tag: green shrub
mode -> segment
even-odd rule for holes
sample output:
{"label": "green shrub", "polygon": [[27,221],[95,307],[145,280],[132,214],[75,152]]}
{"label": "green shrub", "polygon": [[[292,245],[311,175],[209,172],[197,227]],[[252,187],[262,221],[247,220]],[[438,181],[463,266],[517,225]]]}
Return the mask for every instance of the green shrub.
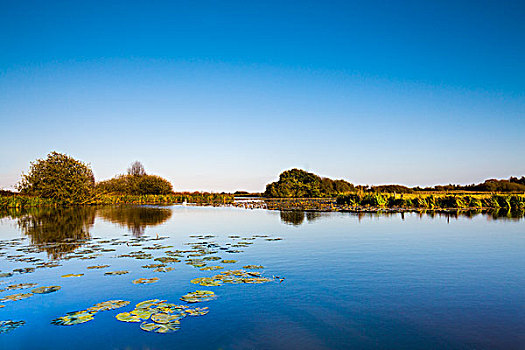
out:
{"label": "green shrub", "polygon": [[17,187],[21,194],[25,194],[53,199],[59,203],[66,204],[83,203],[89,200],[92,196],[95,182],[92,170],[88,165],[64,154],[53,152],[48,155],[46,159],[39,159],[31,163],[28,174],[23,174],[20,182]]}

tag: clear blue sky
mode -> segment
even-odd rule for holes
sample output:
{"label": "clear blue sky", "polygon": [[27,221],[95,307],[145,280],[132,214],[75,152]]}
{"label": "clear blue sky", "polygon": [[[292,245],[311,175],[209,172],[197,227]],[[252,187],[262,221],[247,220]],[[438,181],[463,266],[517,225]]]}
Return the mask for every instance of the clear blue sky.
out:
{"label": "clear blue sky", "polygon": [[177,190],[261,190],[283,170],[298,167],[334,178],[344,178],[356,184],[398,183],[412,185],[477,182],[487,178],[525,174],[525,2],[521,1],[204,1],[1,1],[0,6],[0,188],[12,188],[31,161],[56,150],[90,163],[98,181],[124,172],[132,161],[141,160],[148,172],[168,178]]}

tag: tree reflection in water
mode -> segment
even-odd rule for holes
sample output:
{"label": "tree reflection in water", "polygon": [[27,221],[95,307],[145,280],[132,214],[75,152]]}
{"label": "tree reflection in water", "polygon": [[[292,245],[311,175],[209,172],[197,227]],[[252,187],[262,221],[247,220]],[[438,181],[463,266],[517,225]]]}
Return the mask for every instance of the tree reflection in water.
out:
{"label": "tree reflection in water", "polygon": [[101,208],[97,211],[97,215],[105,220],[118,224],[129,229],[132,234],[137,237],[143,235],[147,226],[155,226],[163,223],[169,219],[172,215],[172,210],[167,208],[135,206],[116,206],[114,207],[105,207]]}
{"label": "tree reflection in water", "polygon": [[327,214],[320,212],[309,211],[295,210],[281,210],[280,213],[280,218],[283,223],[295,226],[298,226],[304,223],[305,217],[308,222],[312,222]]}
{"label": "tree reflection in water", "polygon": [[88,206],[78,206],[80,207],[57,208],[33,208],[29,211],[15,210],[10,212],[9,216],[17,219],[17,223],[23,234],[29,237],[32,244],[42,251],[46,251],[51,258],[55,259],[59,259],[65,254],[73,251],[79,247],[83,241],[90,239],[89,229],[93,226],[95,219],[95,215],[96,209]]}

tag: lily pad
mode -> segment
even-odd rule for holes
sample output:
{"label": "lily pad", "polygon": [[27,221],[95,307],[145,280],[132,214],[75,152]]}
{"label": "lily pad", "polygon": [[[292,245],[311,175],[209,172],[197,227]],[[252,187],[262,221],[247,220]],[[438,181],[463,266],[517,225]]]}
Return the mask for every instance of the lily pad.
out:
{"label": "lily pad", "polygon": [[209,312],[209,308],[208,307],[205,307],[201,308],[197,308],[191,309],[189,308],[185,310],[185,313],[190,316],[200,316],[205,315]]}
{"label": "lily pad", "polygon": [[238,261],[236,260],[223,260],[220,262],[227,264],[235,263]]}
{"label": "lily pad", "polygon": [[133,284],[149,284],[158,282],[159,278],[155,277],[153,278],[140,278],[132,281]]}
{"label": "lily pad", "polygon": [[62,275],[61,277],[65,278],[80,277],[85,275],[81,273],[82,274],[70,274]]}
{"label": "lily pad", "polygon": [[16,293],[18,294],[14,294],[6,296],[2,298],[0,298],[0,302],[15,301],[16,301],[28,298],[34,295],[32,294],[34,293]]}
{"label": "lily pad", "polygon": [[154,272],[164,272],[162,273],[168,272],[174,270],[174,268],[172,267],[160,267],[155,269],[154,268]]}
{"label": "lily pad", "polygon": [[148,308],[153,307],[158,304],[162,303],[164,301],[157,299],[150,299],[136,304],[136,308]]}
{"label": "lily pad", "polygon": [[23,320],[19,321],[5,320],[7,321],[0,321],[0,334],[9,332],[24,325],[26,323]]}
{"label": "lily pad", "polygon": [[181,297],[180,300],[184,301],[188,303],[193,303],[209,301],[216,299],[217,297],[213,291],[202,290],[198,290],[194,292],[191,292]]}
{"label": "lily pad", "polygon": [[55,292],[61,289],[61,286],[43,286],[32,290],[32,293],[39,294],[48,294],[54,292]]}
{"label": "lily pad", "polygon": [[150,318],[153,313],[153,311],[149,309],[145,308],[137,308],[133,310],[130,313],[137,317],[138,317],[143,320],[146,320]]}
{"label": "lily pad", "polygon": [[130,303],[129,301],[121,300],[108,300],[110,301],[106,301],[98,303],[87,309],[87,311],[92,312],[97,312],[111,310],[123,307],[129,304]]}
{"label": "lily pad", "polygon": [[260,265],[246,265],[244,266],[243,267],[243,268],[248,269],[264,269],[264,266]]}
{"label": "lily pad", "polygon": [[174,257],[158,257],[160,258],[155,258],[154,261],[159,261],[165,264],[168,263],[173,263],[180,262],[181,260]]}
{"label": "lily pad", "polygon": [[206,266],[208,267],[203,267],[199,269],[202,271],[211,271],[215,270],[224,269],[224,267],[220,266]]}
{"label": "lily pad", "polygon": [[202,286],[218,286],[222,285],[223,282],[219,280],[215,280],[212,278],[206,277],[202,277],[200,278],[196,278],[190,281],[190,282],[194,284],[198,284]]}
{"label": "lily pad", "polygon": [[141,329],[145,331],[159,333],[163,334],[168,333],[174,332],[180,329],[180,322],[178,321],[173,321],[166,324],[161,324],[150,322],[143,322],[140,326]]}
{"label": "lily pad", "polygon": [[25,289],[33,287],[37,285],[37,283],[19,283],[21,284],[16,284],[7,286],[4,290],[14,290]]}
{"label": "lily pad", "polygon": [[121,270],[119,271],[115,271],[105,272],[104,276],[105,275],[109,275],[107,276],[112,275],[110,276],[115,275],[119,275],[128,274],[129,272],[130,271]]}
{"label": "lily pad", "polygon": [[101,269],[109,267],[111,265],[97,265],[93,266],[88,266],[87,269]]}
{"label": "lily pad", "polygon": [[177,316],[168,314],[169,313],[156,313],[151,316],[151,320],[156,323],[162,324],[166,324],[169,323],[174,320],[177,320]]}
{"label": "lily pad", "polygon": [[204,257],[203,260],[210,261],[216,261],[221,260],[221,258],[217,256],[211,256],[207,257]]}
{"label": "lily pad", "polygon": [[139,317],[128,312],[123,312],[125,313],[120,313],[116,315],[117,320],[124,322],[135,323],[142,322],[142,319]]}
{"label": "lily pad", "polygon": [[147,265],[143,265],[142,268],[153,269],[161,267],[165,267],[167,265],[165,264],[151,264]]}
{"label": "lily pad", "polygon": [[85,323],[94,319],[94,314],[85,310],[81,311],[72,312],[68,313],[64,316],[59,317],[51,321],[51,324],[62,326],[70,326]]}

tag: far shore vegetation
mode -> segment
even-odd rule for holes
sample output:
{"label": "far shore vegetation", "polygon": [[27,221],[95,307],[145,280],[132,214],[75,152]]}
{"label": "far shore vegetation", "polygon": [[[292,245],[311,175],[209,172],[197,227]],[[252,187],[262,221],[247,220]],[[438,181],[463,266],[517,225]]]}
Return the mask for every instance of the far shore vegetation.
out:
{"label": "far shore vegetation", "polygon": [[18,193],[7,191],[0,191],[0,208],[16,208],[77,205],[158,204],[164,205],[183,203],[194,203],[204,205],[222,205],[235,204],[235,197],[258,197],[264,200],[266,209],[295,209],[328,211],[335,210],[360,210],[364,208],[413,209],[437,210],[444,209],[492,209],[525,210],[525,177],[512,177],[506,180],[491,179],[479,184],[465,185],[442,185],[426,188],[397,185],[364,186],[356,185],[342,179],[334,180],[298,169],[287,170],[280,174],[279,180],[268,184],[264,193],[249,193],[241,190],[234,193],[174,192],[172,184],[167,180],[157,175],[147,174],[142,164],[137,161],[128,168],[126,174],[117,175],[111,179],[97,182],[89,165],[64,154],[53,152],[44,159],[39,159],[31,163],[28,173],[22,175],[22,180],[17,184]]}

